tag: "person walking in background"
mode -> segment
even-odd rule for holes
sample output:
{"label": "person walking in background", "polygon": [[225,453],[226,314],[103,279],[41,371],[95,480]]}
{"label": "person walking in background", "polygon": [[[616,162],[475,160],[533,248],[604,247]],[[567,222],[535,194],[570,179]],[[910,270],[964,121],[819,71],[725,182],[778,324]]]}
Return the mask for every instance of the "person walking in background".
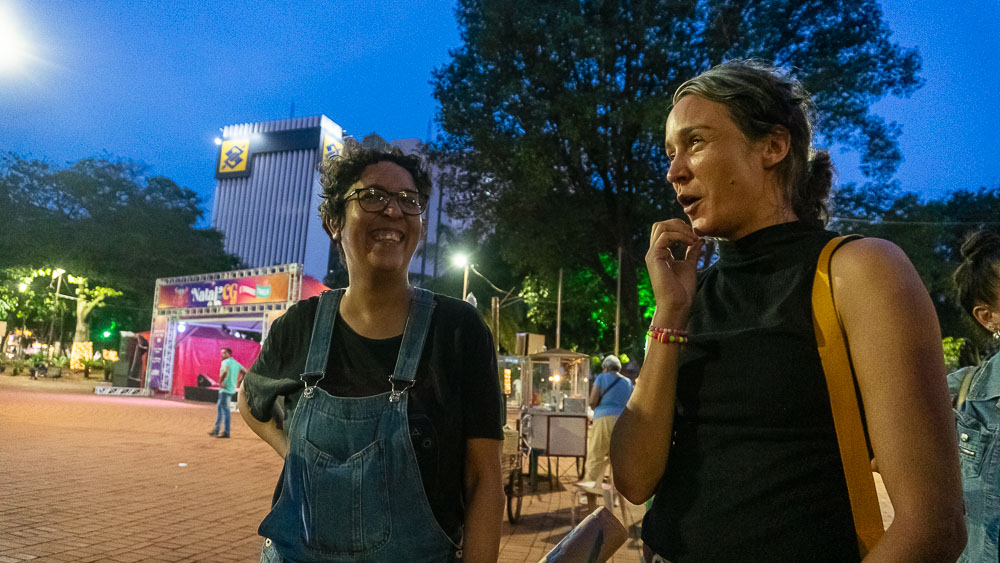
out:
{"label": "person walking in background", "polygon": [[217,418],[213,430],[209,432],[210,436],[221,438],[230,438],[231,422],[230,402],[236,391],[239,380],[245,373],[245,368],[232,357],[232,350],[228,347],[221,350],[222,363],[220,369],[220,377],[217,407]]}
{"label": "person walking in background", "polygon": [[[1000,354],[995,354],[979,365],[963,368],[949,375],[948,380],[957,422],[958,452],[961,465],[968,535],[968,543],[959,561],[963,563],[996,562],[1000,559],[1000,449]],[[984,230],[969,234],[961,248],[962,262],[954,274],[959,304],[974,320],[978,326],[992,334],[996,344],[1000,346],[1000,234]]]}
{"label": "person walking in background", "polygon": [[602,371],[594,380],[589,399],[589,405],[594,411],[593,422],[589,430],[586,464],[581,486],[596,494],[601,494],[600,490],[609,462],[608,457],[612,432],[616,421],[625,407],[632,392],[633,386],[632,382],[620,373],[622,365],[618,357],[614,355],[607,355],[602,362]]}

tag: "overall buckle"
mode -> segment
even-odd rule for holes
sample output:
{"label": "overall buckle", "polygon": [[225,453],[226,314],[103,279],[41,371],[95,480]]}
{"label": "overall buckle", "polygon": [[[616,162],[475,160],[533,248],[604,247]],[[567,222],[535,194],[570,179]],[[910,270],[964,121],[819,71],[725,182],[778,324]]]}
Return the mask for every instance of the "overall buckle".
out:
{"label": "overall buckle", "polygon": [[[303,394],[305,398],[313,398],[319,379],[322,379],[322,373],[304,373],[300,375],[300,380],[303,382],[304,386]],[[310,385],[306,378],[309,377],[318,377],[314,383]]]}
{"label": "overall buckle", "polygon": [[404,393],[410,389],[415,385],[415,381],[407,381],[405,387],[396,390],[396,381],[390,374],[389,378],[391,389],[389,398],[389,402],[395,403],[399,401]]}

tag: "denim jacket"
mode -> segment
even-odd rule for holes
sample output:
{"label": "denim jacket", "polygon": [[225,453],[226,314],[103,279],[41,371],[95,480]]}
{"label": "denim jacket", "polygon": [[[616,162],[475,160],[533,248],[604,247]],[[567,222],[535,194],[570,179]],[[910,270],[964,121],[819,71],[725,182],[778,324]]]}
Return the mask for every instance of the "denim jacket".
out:
{"label": "denim jacket", "polygon": [[965,505],[968,542],[959,562],[964,563],[998,561],[998,536],[1000,532],[1000,357],[996,354],[980,366],[964,368],[948,375],[949,388],[954,404],[964,379],[970,372],[972,378],[964,402],[955,405],[955,409]]}

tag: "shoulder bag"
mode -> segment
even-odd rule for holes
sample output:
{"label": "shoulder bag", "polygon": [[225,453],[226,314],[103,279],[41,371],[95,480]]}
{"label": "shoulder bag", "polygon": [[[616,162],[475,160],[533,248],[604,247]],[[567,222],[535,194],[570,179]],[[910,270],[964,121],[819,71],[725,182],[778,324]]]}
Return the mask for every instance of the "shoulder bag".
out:
{"label": "shoulder bag", "polygon": [[812,292],[812,308],[815,334],[829,393],[835,428],[847,485],[860,554],[863,559],[882,537],[884,530],[880,507],[872,471],[855,374],[852,365],[845,331],[834,303],[830,266],[834,252],[847,241],[860,237],[854,235],[838,237],[828,242],[819,256]]}

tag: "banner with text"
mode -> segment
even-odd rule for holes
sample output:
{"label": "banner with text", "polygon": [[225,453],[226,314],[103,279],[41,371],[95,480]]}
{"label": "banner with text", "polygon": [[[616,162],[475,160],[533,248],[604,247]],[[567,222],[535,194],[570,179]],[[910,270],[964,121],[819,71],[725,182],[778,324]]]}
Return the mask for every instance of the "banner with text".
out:
{"label": "banner with text", "polygon": [[158,309],[205,307],[284,302],[289,299],[290,289],[290,272],[221,280],[162,285],[159,290]]}

